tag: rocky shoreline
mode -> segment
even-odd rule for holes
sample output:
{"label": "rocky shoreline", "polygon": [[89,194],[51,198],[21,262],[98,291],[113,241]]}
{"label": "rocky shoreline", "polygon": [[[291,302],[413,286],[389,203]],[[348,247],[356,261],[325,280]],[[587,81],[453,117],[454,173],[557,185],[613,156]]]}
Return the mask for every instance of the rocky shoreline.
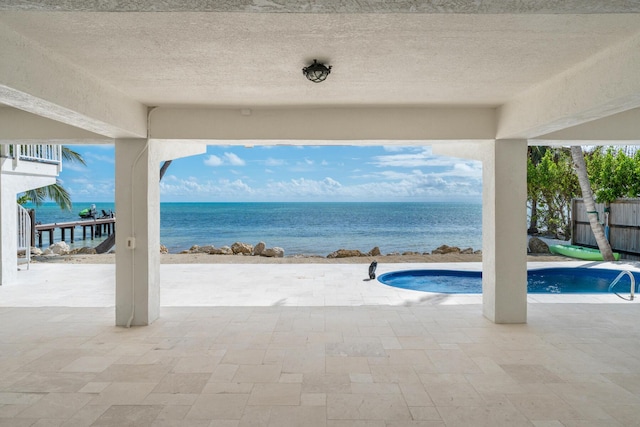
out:
{"label": "rocky shoreline", "polygon": [[[268,251],[266,245],[256,245],[238,244],[224,248],[215,248],[211,245],[203,246],[194,246],[181,253],[169,253],[165,247],[161,249],[160,264],[316,264],[370,264],[373,258],[379,263],[391,264],[422,263],[462,263],[482,261],[482,251],[467,248],[463,249],[453,246],[443,245],[430,252],[398,252],[382,254],[378,246],[366,253],[356,250],[340,249],[325,256],[320,255],[286,254],[270,247],[274,251]],[[96,254],[94,249],[88,247],[70,250],[67,244],[58,243],[44,251],[33,248],[31,261],[37,263],[101,264],[115,264],[115,252]],[[571,261],[572,259],[557,255],[549,254],[546,245],[535,245],[536,241],[528,247],[528,262],[554,262]],[[268,256],[277,252],[280,256]],[[233,247],[237,250],[235,256]]]}
{"label": "rocky shoreline", "polygon": [[[241,242],[236,242],[229,246],[216,247],[212,245],[195,245],[188,249],[180,252],[179,254],[198,254],[232,256],[250,256],[270,258],[285,258],[285,249],[278,247],[267,247],[265,242],[261,241],[255,245]],[[483,251],[470,248],[461,249],[455,246],[442,245],[430,252],[415,252],[411,251],[382,254],[378,245],[365,253],[356,249],[339,249],[326,255],[326,259],[336,259],[364,257],[368,258],[385,256],[389,257],[408,256],[445,255],[449,254],[470,255],[481,255]],[[95,249],[90,247],[71,249],[65,241],[55,243],[43,251],[38,248],[31,248],[32,256],[89,255],[96,255]],[[319,255],[294,254],[287,257],[315,257],[324,258]],[[160,254],[169,254],[168,248],[161,244]]]}
{"label": "rocky shoreline", "polygon": [[[240,242],[236,242],[229,246],[224,246],[217,248],[212,245],[201,246],[195,245],[189,249],[180,252],[180,254],[196,254],[200,253],[214,255],[237,255],[256,256],[281,258],[285,256],[285,252],[283,248],[277,247],[267,248],[265,242],[260,241],[256,246],[246,243]],[[325,257],[329,259],[359,257],[396,256],[425,255],[458,254],[472,254],[481,255],[482,251],[469,248],[462,249],[458,247],[445,245],[442,245],[431,252],[394,252],[383,255],[378,246],[365,253],[355,249],[338,249]],[[168,253],[167,247],[161,247],[161,253]],[[296,256],[309,256],[307,255],[293,255]]]}

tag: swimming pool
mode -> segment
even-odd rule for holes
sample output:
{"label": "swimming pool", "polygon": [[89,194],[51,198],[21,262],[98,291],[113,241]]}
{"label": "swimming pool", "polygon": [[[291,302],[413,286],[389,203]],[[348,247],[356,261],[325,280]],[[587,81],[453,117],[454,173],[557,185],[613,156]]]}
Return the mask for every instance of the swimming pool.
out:
{"label": "swimming pool", "polygon": [[[572,268],[544,268],[528,270],[528,293],[548,293],[555,294],[578,293],[609,293],[609,286],[622,271],[616,270],[578,267]],[[399,288],[438,293],[458,293],[471,294],[482,293],[482,273],[478,271],[432,270],[408,270],[387,273],[380,275],[378,280],[384,284]],[[621,293],[630,291],[630,278],[625,275],[612,290]],[[640,284],[640,272],[632,272],[635,279],[636,284]]]}

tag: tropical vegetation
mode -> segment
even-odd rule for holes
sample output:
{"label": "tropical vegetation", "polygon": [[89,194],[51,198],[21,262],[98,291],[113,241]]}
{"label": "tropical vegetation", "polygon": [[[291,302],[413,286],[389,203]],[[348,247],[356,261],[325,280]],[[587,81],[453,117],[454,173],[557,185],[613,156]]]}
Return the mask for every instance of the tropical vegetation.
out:
{"label": "tropical vegetation", "polygon": [[585,169],[589,178],[589,186],[597,203],[609,204],[619,198],[631,198],[640,197],[640,152],[623,147],[590,147],[584,150],[576,146],[572,155],[571,149],[562,147],[530,147],[528,155],[527,180],[529,219],[529,232],[533,234],[539,232],[562,238],[570,238],[571,216],[571,199],[582,197],[586,188],[582,189],[576,173],[575,158],[580,152],[584,157]]}

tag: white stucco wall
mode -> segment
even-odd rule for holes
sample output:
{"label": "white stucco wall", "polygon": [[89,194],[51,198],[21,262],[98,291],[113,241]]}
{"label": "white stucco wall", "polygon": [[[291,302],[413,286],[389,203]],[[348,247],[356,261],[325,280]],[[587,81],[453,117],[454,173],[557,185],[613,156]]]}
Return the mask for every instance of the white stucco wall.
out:
{"label": "white stucco wall", "polygon": [[33,164],[22,162],[17,168],[13,163],[13,159],[1,158],[0,163],[1,170],[0,177],[0,234],[1,238],[0,249],[0,284],[14,283],[17,278],[17,211],[16,202],[18,193],[56,183],[57,166]]}

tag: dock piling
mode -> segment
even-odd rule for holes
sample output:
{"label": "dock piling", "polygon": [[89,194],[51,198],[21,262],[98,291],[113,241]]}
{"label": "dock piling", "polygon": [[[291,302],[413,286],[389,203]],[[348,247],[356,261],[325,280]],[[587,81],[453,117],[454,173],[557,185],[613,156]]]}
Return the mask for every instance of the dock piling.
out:
{"label": "dock piling", "polygon": [[102,237],[103,234],[110,235],[115,232],[115,217],[104,218],[61,223],[43,224],[35,225],[34,229],[37,236],[38,246],[42,248],[43,242],[43,233],[49,233],[49,243],[51,246],[54,242],[54,233],[56,229],[60,229],[61,240],[65,241],[66,234],[66,230],[69,230],[70,242],[74,244],[75,238],[75,227],[82,227],[82,239],[87,241],[87,227],[90,232],[90,239],[92,240],[96,237]]}

